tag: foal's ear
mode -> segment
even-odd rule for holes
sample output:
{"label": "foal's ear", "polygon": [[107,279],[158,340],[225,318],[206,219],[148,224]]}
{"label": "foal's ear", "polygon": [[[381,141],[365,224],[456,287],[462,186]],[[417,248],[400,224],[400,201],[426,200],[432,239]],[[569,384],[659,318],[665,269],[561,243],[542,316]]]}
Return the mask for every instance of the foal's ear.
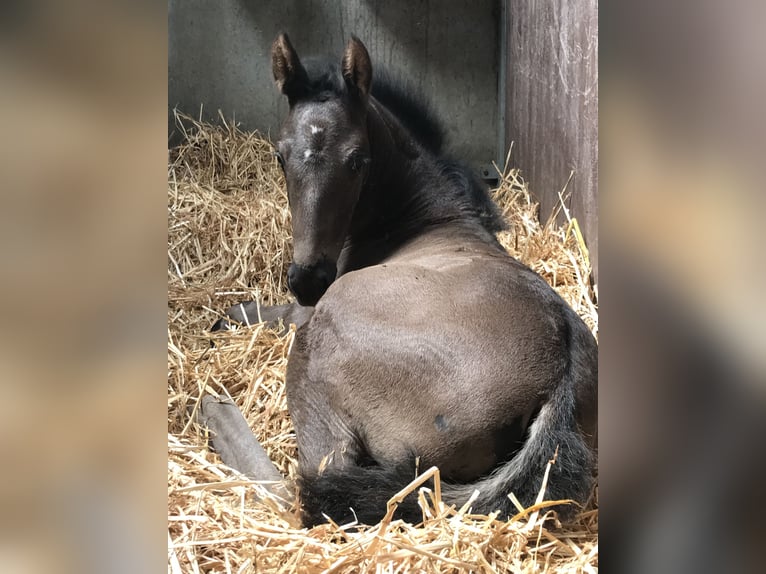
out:
{"label": "foal's ear", "polygon": [[306,89],[308,82],[308,77],[306,72],[300,61],[296,52],[291,43],[287,34],[281,33],[275,40],[272,46],[272,71],[277,86],[283,94],[287,96],[291,101]]}
{"label": "foal's ear", "polygon": [[372,76],[372,68],[370,58],[367,50],[363,43],[355,36],[352,36],[347,45],[342,62],[342,73],[346,83],[352,92],[360,96],[363,101],[366,101],[370,91]]}

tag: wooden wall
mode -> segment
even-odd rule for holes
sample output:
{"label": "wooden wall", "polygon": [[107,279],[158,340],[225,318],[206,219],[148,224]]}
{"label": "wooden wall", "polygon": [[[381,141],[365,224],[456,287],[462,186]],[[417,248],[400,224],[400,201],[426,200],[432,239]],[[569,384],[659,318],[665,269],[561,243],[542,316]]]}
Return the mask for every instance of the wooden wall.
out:
{"label": "wooden wall", "polygon": [[558,201],[558,192],[562,190],[573,170],[574,176],[567,189],[572,192],[569,204],[572,213],[578,220],[590,251],[596,280],[598,276],[598,11],[597,0],[508,0],[504,17],[507,47],[505,69],[506,75],[505,134],[506,150],[513,141],[513,164],[521,168],[533,192],[541,202],[541,219],[545,219]]}
{"label": "wooden wall", "polygon": [[286,101],[274,87],[271,70],[270,47],[279,31],[287,31],[300,56],[332,54],[339,58],[351,34],[357,35],[366,45],[373,59],[373,69],[381,65],[422,92],[432,104],[445,126],[449,145],[454,154],[479,167],[490,165],[498,157],[499,108],[498,104],[499,0],[297,0],[168,0],[169,61],[168,80],[169,104],[169,132],[174,132],[173,107],[196,116],[203,107],[203,117],[216,122],[219,109],[228,118],[235,116],[244,128],[276,133],[286,112]]}

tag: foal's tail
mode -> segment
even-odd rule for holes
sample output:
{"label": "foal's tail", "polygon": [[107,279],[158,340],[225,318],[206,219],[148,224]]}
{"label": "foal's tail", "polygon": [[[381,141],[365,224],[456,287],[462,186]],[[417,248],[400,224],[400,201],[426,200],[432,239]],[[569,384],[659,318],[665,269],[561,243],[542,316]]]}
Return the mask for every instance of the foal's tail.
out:
{"label": "foal's tail", "polygon": [[[596,429],[579,429],[577,411],[595,404],[597,372],[595,344],[590,334],[576,324],[571,327],[575,332],[570,349],[571,360],[564,378],[552,392],[531,425],[524,445],[513,458],[486,477],[469,484],[442,484],[442,500],[459,508],[478,490],[479,494],[472,504],[472,513],[484,514],[499,510],[502,517],[512,516],[518,511],[508,495],[512,492],[524,507],[532,505],[539,494],[547,463],[555,458],[547,482],[544,500],[570,499],[582,503],[588,498],[593,480],[595,455],[584,434]],[[340,469],[327,469],[322,475],[304,476],[300,479],[304,521],[308,526],[325,521],[327,515],[339,524],[355,520],[367,524],[375,524],[385,515],[387,500],[415,478],[413,464],[394,467],[355,467]],[[396,517],[415,523],[423,519],[415,495],[409,495],[398,507]],[[556,508],[565,519],[571,517],[576,509],[571,505],[561,505]]]}

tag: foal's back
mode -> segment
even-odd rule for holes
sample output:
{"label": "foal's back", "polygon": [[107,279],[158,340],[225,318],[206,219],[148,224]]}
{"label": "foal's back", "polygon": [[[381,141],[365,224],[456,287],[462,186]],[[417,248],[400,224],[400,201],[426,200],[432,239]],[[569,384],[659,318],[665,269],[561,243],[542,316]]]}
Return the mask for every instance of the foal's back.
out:
{"label": "foal's back", "polygon": [[439,465],[444,479],[462,482],[474,481],[514,455],[541,403],[562,379],[568,366],[571,330],[585,327],[538,275],[461,226],[443,226],[417,236],[382,263],[343,275],[332,285],[316,307],[311,321],[298,333],[300,352],[310,367],[288,378],[288,394],[302,393],[301,385],[319,386],[329,398],[337,424],[352,433],[361,447],[359,456],[367,457],[376,464],[394,466],[410,463],[416,454],[424,466]]}

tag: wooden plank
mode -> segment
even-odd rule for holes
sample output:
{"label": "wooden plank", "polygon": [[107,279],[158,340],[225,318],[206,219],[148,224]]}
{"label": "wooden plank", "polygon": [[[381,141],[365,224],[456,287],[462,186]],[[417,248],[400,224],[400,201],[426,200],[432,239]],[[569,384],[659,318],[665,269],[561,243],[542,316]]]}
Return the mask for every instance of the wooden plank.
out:
{"label": "wooden plank", "polygon": [[595,280],[598,280],[598,54],[598,0],[570,2],[563,0],[509,0],[505,25],[507,44],[505,138],[507,146],[514,142],[512,163],[521,169],[533,192],[541,202],[541,218],[546,219],[558,202],[558,196],[573,170],[575,175],[569,185],[571,214],[578,219],[592,256]]}

